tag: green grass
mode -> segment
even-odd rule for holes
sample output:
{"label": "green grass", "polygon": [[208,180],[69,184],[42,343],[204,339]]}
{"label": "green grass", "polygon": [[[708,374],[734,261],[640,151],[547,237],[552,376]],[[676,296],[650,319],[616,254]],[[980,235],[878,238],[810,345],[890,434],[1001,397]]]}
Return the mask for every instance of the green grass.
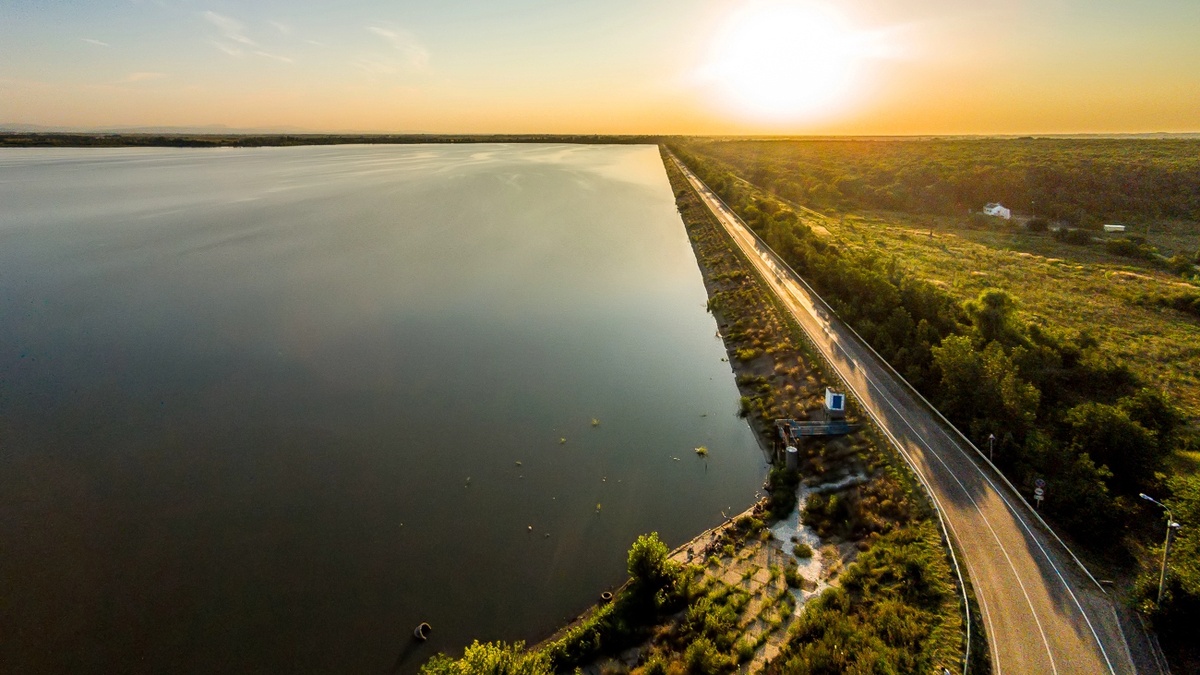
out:
{"label": "green grass", "polygon": [[767,673],[893,672],[932,673],[948,667],[955,673],[962,664],[957,638],[962,627],[954,587],[947,582],[949,571],[935,527],[927,521],[884,535],[843,572],[839,587],[830,589],[810,603],[790,631],[783,652],[767,667]]}
{"label": "green grass", "polygon": [[1024,320],[1090,333],[1113,358],[1128,365],[1139,379],[1170,394],[1193,421],[1200,418],[1200,320],[1174,310],[1145,304],[1142,299],[1197,288],[1174,275],[1095,250],[1059,243],[1048,235],[1014,232],[980,232],[957,226],[953,219],[937,219],[932,239],[928,235],[930,218],[898,213],[841,214],[825,227],[846,248],[865,248],[896,257],[911,274],[931,282],[963,302],[990,288],[1000,288],[1018,300],[1018,313]]}

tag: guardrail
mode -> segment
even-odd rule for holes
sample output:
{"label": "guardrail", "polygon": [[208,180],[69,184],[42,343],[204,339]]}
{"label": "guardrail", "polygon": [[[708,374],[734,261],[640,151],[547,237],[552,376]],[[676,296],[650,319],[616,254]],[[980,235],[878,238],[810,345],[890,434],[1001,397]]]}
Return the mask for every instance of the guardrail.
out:
{"label": "guardrail", "polygon": [[[1102,593],[1108,595],[1105,589],[1070,548],[1046,521],[1041,517],[1039,512],[979,448],[949,420],[885,359],[846,321],[809,285],[807,281],[778,256],[769,245],[758,236],[717,193],[704,185],[706,189],[736,218],[776,262],[784,267],[807,291],[826,310],[840,321],[854,336],[899,381],[918,398],[927,409],[935,415],[945,426],[954,431],[961,440],[976,453],[978,457],[997,475],[1037,521],[1062,547],[1076,564]],[[703,185],[704,183],[693,172],[692,176]],[[678,164],[682,164],[672,152],[672,157]]]}
{"label": "guardrail", "polygon": [[[966,641],[963,658],[963,675],[967,675],[971,651],[971,613],[966,584],[946,522],[942,508],[926,479],[897,438],[890,433],[882,422],[868,406],[862,404],[863,409],[909,465],[934,508],[942,534],[952,561],[961,592],[966,630]],[[776,262],[784,268],[842,323],[849,327],[807,283],[788,265],[725,203],[723,199],[680,161],[673,153],[667,150],[672,159],[684,174],[698,183],[724,207],[755,239]],[[860,401],[865,400],[846,377],[820,349],[817,338],[800,325],[801,330],[807,335],[817,355],[824,360],[827,366]],[[855,338],[866,344],[855,331]]]}

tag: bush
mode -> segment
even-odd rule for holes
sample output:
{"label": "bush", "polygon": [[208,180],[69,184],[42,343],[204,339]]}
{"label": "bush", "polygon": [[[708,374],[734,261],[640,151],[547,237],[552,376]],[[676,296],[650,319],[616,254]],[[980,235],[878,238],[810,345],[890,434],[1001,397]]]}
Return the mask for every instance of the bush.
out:
{"label": "bush", "polygon": [[669,551],[666,546],[659,538],[656,531],[646,535],[639,536],[628,552],[627,570],[631,578],[631,591],[635,597],[653,599],[656,594],[672,585],[678,577],[679,571],[678,565],[669,559]]}
{"label": "bush", "polygon": [[800,482],[800,474],[796,471],[791,471],[778,467],[773,467],[768,474],[768,487],[770,495],[768,506],[770,517],[774,519],[780,519],[788,516],[796,506],[797,500],[796,492]]}
{"label": "bush", "polygon": [[1157,258],[1157,249],[1145,243],[1144,239],[1132,237],[1120,238],[1105,241],[1105,249],[1110,254],[1119,256],[1152,261]]}
{"label": "bush", "polygon": [[765,670],[770,674],[798,673],[889,672],[921,673],[940,672],[938,665],[954,663],[959,657],[961,622],[949,566],[934,526],[928,521],[886,534],[843,573],[841,587],[831,589],[809,603],[795,625],[781,653]]}
{"label": "bush", "polygon": [[1042,218],[1036,217],[1029,220],[1026,224],[1026,229],[1032,232],[1046,232],[1049,228],[1049,222]]}
{"label": "bush", "polygon": [[813,550],[807,543],[799,542],[793,548],[793,553],[797,558],[806,559],[813,557]]}
{"label": "bush", "polygon": [[684,655],[687,671],[691,675],[718,675],[722,673],[731,665],[730,659],[719,652],[713,642],[706,638],[700,638],[691,643],[687,648]]}
{"label": "bush", "polygon": [[1092,239],[1092,235],[1089,231],[1081,229],[1070,229],[1064,228],[1056,231],[1054,235],[1055,239],[1064,243],[1076,245],[1087,245],[1091,243]]}
{"label": "bush", "polygon": [[550,658],[541,652],[524,652],[524,643],[520,642],[510,645],[501,642],[491,643],[481,643],[476,641],[465,649],[463,657],[456,661],[443,654],[439,654],[430,659],[420,670],[420,675],[476,675],[482,673],[493,675],[552,675]]}
{"label": "bush", "polygon": [[784,569],[784,576],[786,584],[790,588],[800,588],[803,584],[803,578],[799,573],[797,567],[790,565]]}

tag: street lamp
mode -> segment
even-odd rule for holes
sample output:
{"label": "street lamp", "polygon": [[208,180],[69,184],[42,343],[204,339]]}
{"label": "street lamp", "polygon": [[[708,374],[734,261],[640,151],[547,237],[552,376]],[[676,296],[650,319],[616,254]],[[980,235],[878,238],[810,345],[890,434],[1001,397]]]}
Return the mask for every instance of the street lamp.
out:
{"label": "street lamp", "polygon": [[995,437],[994,433],[990,433],[988,438],[989,444],[989,461],[994,461],[994,445]]}
{"label": "street lamp", "polygon": [[1164,550],[1160,573],[1160,579],[1157,600],[1157,604],[1161,605],[1164,590],[1167,561],[1173,530],[1177,530],[1181,527],[1180,523],[1173,521],[1169,507],[1156,500],[1144,493],[1140,493],[1138,497],[1151,502],[1163,508],[1166,514],[1167,526],[1164,546]]}

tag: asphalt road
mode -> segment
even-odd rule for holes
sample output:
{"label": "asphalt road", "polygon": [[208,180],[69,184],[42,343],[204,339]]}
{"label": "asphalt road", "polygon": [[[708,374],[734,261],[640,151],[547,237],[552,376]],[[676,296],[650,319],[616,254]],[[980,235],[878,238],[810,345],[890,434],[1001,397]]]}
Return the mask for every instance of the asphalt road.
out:
{"label": "asphalt road", "polygon": [[983,618],[983,626],[972,625],[972,630],[987,633],[994,673],[1104,674],[1137,672],[1111,601],[1074,561],[1068,551],[1037,524],[1025,503],[979,460],[978,453],[938,420],[929,407],[861,342],[847,326],[689,170],[676,160],[683,172],[744,253],[875,420],[892,439],[931,492],[960,551],[959,563],[971,580]]}

